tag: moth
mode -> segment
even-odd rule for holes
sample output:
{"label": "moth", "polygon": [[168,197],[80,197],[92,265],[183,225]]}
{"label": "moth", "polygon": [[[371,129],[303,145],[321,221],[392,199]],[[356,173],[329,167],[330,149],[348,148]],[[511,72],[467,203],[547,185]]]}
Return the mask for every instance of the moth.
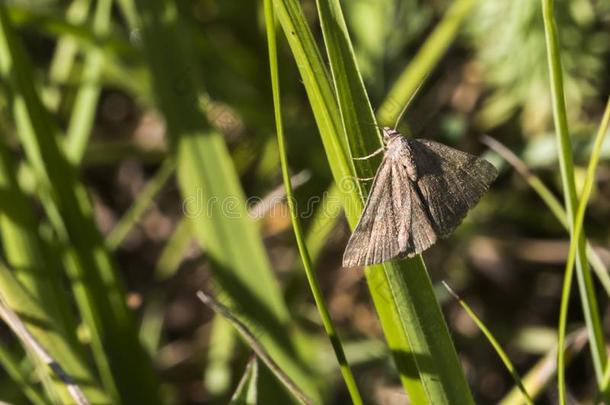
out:
{"label": "moth", "polygon": [[497,176],[497,169],[488,161],[430,140],[407,138],[394,129],[383,127],[384,157],[374,177],[370,193],[359,222],[349,240],[343,256],[343,267],[366,266],[397,258],[412,257],[431,247],[439,238],[447,236],[460,224],[467,213],[480,199]]}

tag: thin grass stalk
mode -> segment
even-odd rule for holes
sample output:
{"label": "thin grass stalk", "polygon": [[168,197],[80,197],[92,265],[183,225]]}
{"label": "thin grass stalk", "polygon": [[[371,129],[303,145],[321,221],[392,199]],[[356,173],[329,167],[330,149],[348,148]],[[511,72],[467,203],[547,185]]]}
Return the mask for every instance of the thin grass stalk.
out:
{"label": "thin grass stalk", "polygon": [[239,332],[242,337],[258,357],[283,384],[286,389],[301,403],[305,405],[312,405],[315,403],[299,387],[282,369],[267,352],[258,340],[255,334],[242,322],[233,314],[231,310],[210,296],[206,295],[203,291],[198,291],[197,295],[199,299],[216,313],[224,317]]}
{"label": "thin grass stalk", "polygon": [[[76,95],[73,109],[67,131],[65,142],[66,155],[71,162],[77,164],[81,161],[88,142],[93,125],[101,88],[101,79],[105,64],[106,57],[102,48],[95,46],[88,49],[85,59],[82,78],[82,83]],[[93,19],[93,33],[101,37],[107,34],[110,27],[112,0],[98,0]]]}
{"label": "thin grass stalk", "polygon": [[[564,352],[568,307],[574,264],[577,253],[580,238],[587,204],[589,200],[595,178],[595,174],[600,157],[602,144],[608,131],[608,126],[610,122],[610,99],[609,97],[606,107],[599,129],[597,133],[588,166],[585,181],[578,204],[572,235],[568,257],[565,269],[564,281],[562,291],[559,321],[558,332],[558,356],[557,358],[558,370],[557,376],[558,380],[559,400],[562,405],[566,402],[565,372],[565,352]],[[607,387],[604,386],[604,378],[602,377],[600,387],[600,391],[605,392]]]}
{"label": "thin grass stalk", "polygon": [[457,293],[456,294],[447,283],[443,281],[443,284],[449,292],[458,302],[483,333],[494,349],[513,378],[518,388],[521,392],[524,401],[529,405],[533,405],[533,401],[516,369],[507,354],[502,347],[493,334],[485,324],[476,314],[465,301],[462,300]]}
{"label": "thin grass stalk", "polygon": [[[561,59],[559,43],[553,8],[554,4],[553,0],[541,0],[550,80],[553,112],[561,173],[566,210],[572,238],[574,238],[573,230],[576,226],[576,213],[577,195],[575,185],[571,143],[568,125],[563,84]],[[581,302],[588,331],[593,364],[597,382],[600,388],[603,383],[603,371],[606,365],[607,357],[603,337],[600,317],[597,302],[588,264],[586,258],[585,237],[584,232],[578,240],[578,248],[576,254],[577,275]],[[606,395],[606,399],[610,401],[610,396]]]}
{"label": "thin grass stalk", "polygon": [[153,177],[146,185],[139,195],[134,203],[121,218],[106,238],[106,243],[110,250],[115,250],[121,244],[138,221],[146,211],[155,197],[160,191],[170,177],[174,173],[175,165],[173,158],[167,158],[162,164]]}
{"label": "thin grass stalk", "polygon": [[361,405],[363,402],[350,367],[348,363],[338,334],[333,323],[318,282],[317,277],[312,267],[311,260],[306,244],[296,206],[287,161],[285,140],[283,130],[281,109],[279,75],[277,61],[277,53],[275,35],[275,20],[272,0],[264,0],[264,5],[271,78],[279,155],[281,168],[291,220],[300,256],[302,260],[305,273],[326,333],[329,338],[339,364],[341,373],[350,394],[352,401],[355,405]]}
{"label": "thin grass stalk", "polygon": [[[57,42],[49,70],[49,75],[50,85],[43,91],[43,99],[48,108],[53,111],[57,111],[62,100],[60,87],[66,83],[71,73],[78,50],[78,41],[70,35],[63,35]],[[71,24],[78,25],[82,24],[86,19],[89,11],[91,0],[73,0],[66,12],[66,21]]]}

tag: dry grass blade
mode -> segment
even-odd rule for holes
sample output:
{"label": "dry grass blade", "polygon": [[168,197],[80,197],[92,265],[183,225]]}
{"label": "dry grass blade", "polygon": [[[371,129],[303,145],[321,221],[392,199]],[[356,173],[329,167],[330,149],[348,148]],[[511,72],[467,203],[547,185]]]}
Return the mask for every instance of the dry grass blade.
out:
{"label": "dry grass blade", "polygon": [[89,402],[80,388],[75,382],[71,376],[67,374],[61,366],[38,342],[30,333],[14,311],[9,308],[4,301],[4,299],[0,298],[0,316],[19,338],[25,347],[31,350],[36,356],[40,360],[50,368],[54,373],[65,385],[67,390],[77,405],[88,405]]}
{"label": "dry grass blade", "polygon": [[240,334],[256,354],[295,397],[300,403],[309,405],[314,403],[294,382],[277,364],[269,355],[263,347],[258,341],[255,335],[251,332],[249,328],[234,315],[231,310],[202,291],[198,291],[197,296],[203,303],[214,311],[222,316],[230,322]]}

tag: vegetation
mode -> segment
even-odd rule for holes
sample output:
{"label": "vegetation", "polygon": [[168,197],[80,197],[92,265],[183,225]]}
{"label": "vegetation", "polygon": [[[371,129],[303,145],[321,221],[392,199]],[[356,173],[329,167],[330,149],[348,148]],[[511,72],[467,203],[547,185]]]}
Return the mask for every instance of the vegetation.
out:
{"label": "vegetation", "polygon": [[[525,2],[377,0],[264,0],[259,2],[142,0],[14,0],[0,3],[0,313],[5,325],[0,353],[0,400],[12,403],[175,404],[218,403],[410,403],[421,404],[610,402],[610,369],[606,349],[610,279],[608,166],[610,5],[589,0]],[[358,160],[382,147],[379,126],[395,126],[407,136],[430,138],[487,158],[501,170],[500,178],[455,233],[418,257],[359,269],[341,269],[342,250],[361,213],[380,157]]]}

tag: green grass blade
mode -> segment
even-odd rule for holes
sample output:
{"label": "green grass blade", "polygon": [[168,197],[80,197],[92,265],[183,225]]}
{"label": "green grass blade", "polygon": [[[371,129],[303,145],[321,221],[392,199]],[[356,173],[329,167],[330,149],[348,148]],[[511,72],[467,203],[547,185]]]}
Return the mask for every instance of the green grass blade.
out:
{"label": "green grass blade", "polygon": [[[104,51],[97,47],[92,47],[87,51],[83,68],[82,83],[76,95],[73,109],[67,131],[65,143],[66,153],[69,160],[74,163],[80,163],[87,145],[93,125],[99,97],[101,90],[101,80],[105,59]],[[107,34],[109,30],[112,6],[113,0],[98,0],[93,19],[93,33],[101,37]]]}
{"label": "green grass blade", "polygon": [[[53,215],[60,223],[55,223],[59,236],[66,244],[66,265],[69,270],[79,310],[90,331],[94,356],[106,388],[118,392],[120,400],[130,403],[157,403],[156,380],[149,359],[140,343],[119,281],[116,277],[115,268],[92,217],[92,207],[85,188],[78,180],[74,167],[67,160],[57,142],[57,127],[43,106],[33,86],[31,67],[19,39],[14,32],[4,6],[0,6],[0,73],[12,90],[12,107],[18,135],[27,157],[42,186],[48,193],[48,199],[42,201],[49,216]],[[143,386],[149,387],[145,390],[137,388]]]}
{"label": "green grass blade", "polygon": [[43,396],[34,385],[31,376],[24,371],[19,358],[4,345],[0,345],[0,363],[6,373],[17,387],[32,404],[37,405],[52,405],[51,401]]}
{"label": "green grass blade", "polygon": [[151,180],[147,184],[138,196],[135,202],[121,218],[106,238],[106,243],[111,250],[115,250],[122,242],[150,205],[155,197],[161,190],[164,185],[174,172],[175,166],[173,159],[167,158],[162,164]]}
{"label": "green grass blade", "polygon": [[455,37],[461,24],[469,14],[477,0],[454,0],[441,21],[421,48],[411,62],[401,74],[377,111],[378,121],[383,125],[394,125],[404,107],[417,91],[426,78],[436,65]]}
{"label": "green grass blade", "polygon": [[[459,403],[472,403],[472,399],[461,369],[446,326],[435,298],[430,280],[421,259],[410,260],[371,267],[366,270],[367,281],[389,345],[400,373],[401,380],[405,386],[413,403],[425,402],[440,403],[448,401]],[[354,227],[363,208],[362,197],[351,179],[355,174],[347,149],[341,125],[337,124],[333,114],[337,114],[338,107],[320,55],[297,2],[290,0],[275,0],[276,10],[300,72],[317,122],[334,179],[340,188],[348,222]],[[365,151],[353,151],[358,156],[363,156]],[[375,139],[368,139],[367,143],[374,144]],[[349,88],[358,89],[357,83]],[[374,134],[379,146],[379,136]]]}
{"label": "green grass blade", "polygon": [[[554,4],[553,0],[541,0],[548,61],[553,112],[561,173],[566,210],[572,238],[576,227],[576,211],[577,197],[574,176],[571,142],[568,126],[563,85],[562,68],[557,30],[553,8]],[[607,359],[598,306],[588,264],[586,258],[585,237],[584,232],[578,240],[578,248],[576,255],[577,276],[581,302],[587,327],[589,332],[590,347],[597,383],[601,387],[603,383],[603,371],[606,365]]]}
{"label": "green grass blade", "polygon": [[470,307],[467,303],[460,298],[449,286],[448,284],[443,281],[443,284],[449,292],[458,302],[477,326],[481,330],[492,346],[504,364],[507,370],[509,371],[522,395],[525,402],[529,405],[533,405],[533,400],[523,384],[522,380],[507,354],[489,329]]}
{"label": "green grass blade", "polygon": [[195,232],[212,265],[212,276],[216,286],[222,289],[222,294],[246,324],[255,326],[262,344],[277,363],[308,395],[318,400],[319,395],[309,374],[308,367],[297,352],[296,345],[289,333],[291,329],[288,312],[273,274],[256,225],[248,216],[245,197],[225,143],[221,135],[210,127],[198,101],[203,92],[200,85],[193,53],[173,2],[157,0],[137,2],[145,53],[148,59],[158,104],[165,117],[171,142],[176,158],[178,183],[184,200],[183,207],[185,214],[193,223]]}
{"label": "green grass blade", "polygon": [[252,357],[250,361],[247,364],[245,371],[234,393],[233,394],[229,403],[231,405],[257,405],[257,394],[258,372],[258,365],[256,357]]}
{"label": "green grass blade", "polygon": [[350,367],[348,363],[338,334],[333,323],[318,282],[306,245],[299,216],[296,207],[296,202],[293,192],[289,171],[283,129],[281,107],[279,75],[278,71],[275,26],[275,20],[272,0],[265,0],[264,4],[270,65],[271,78],[278,146],[282,175],[286,192],[286,197],[296,241],[308,282],[325,330],[330,340],[340,367],[341,373],[350,394],[353,404],[359,405],[363,402]]}
{"label": "green grass blade", "polygon": [[[587,204],[589,200],[595,179],[595,174],[599,160],[601,151],[601,147],[607,133],[610,122],[610,99],[609,97],[603,118],[596,136],[588,166],[587,173],[581,194],[579,199],[573,226],[572,236],[565,271],[561,302],[558,331],[558,356],[557,360],[558,368],[558,386],[560,403],[565,403],[565,355],[564,350],[568,307],[574,264],[578,250],[581,233]],[[605,392],[607,388],[604,384],[603,376],[600,385],[600,391]]]}
{"label": "green grass blade", "polygon": [[[374,114],[359,71],[357,66],[353,49],[340,4],[338,0],[317,0],[318,12],[326,46],[326,50],[330,64],[335,93],[343,125],[341,136],[346,137],[350,146],[350,150],[359,152],[379,149],[381,141]],[[373,172],[379,159],[372,159],[360,160],[356,166],[356,173],[360,176]],[[366,195],[368,187],[366,182],[361,185]]]}
{"label": "green grass blade", "polygon": [[[43,97],[45,103],[51,111],[55,111],[59,108],[61,100],[61,95],[60,86],[66,83],[72,71],[78,50],[78,42],[68,34],[58,39],[52,61],[49,70],[49,77],[50,85],[44,90]],[[74,0],[67,9],[66,14],[66,20],[70,23],[76,25],[82,24],[86,19],[89,11],[91,0]]]}

